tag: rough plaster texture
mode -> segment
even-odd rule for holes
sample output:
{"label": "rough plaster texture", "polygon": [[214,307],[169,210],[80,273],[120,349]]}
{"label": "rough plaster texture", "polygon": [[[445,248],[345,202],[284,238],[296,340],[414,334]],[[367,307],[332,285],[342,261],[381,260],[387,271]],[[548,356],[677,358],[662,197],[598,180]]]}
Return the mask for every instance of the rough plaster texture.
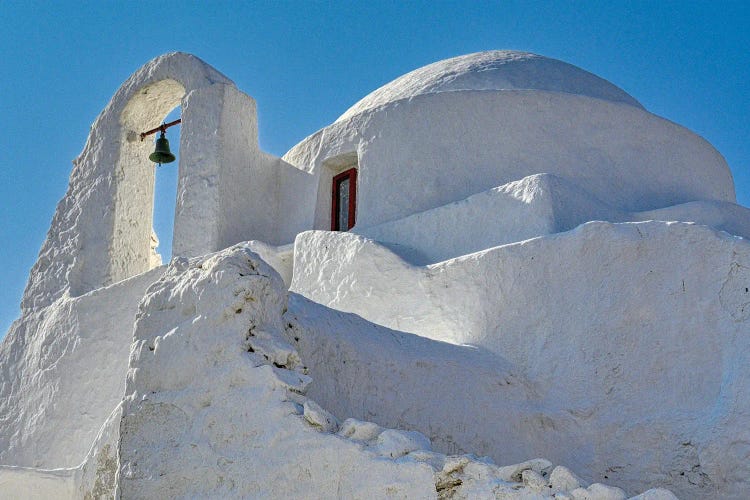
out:
{"label": "rough plaster texture", "polygon": [[[76,296],[150,269],[151,214],[153,199],[153,165],[147,161],[149,142],[139,140],[138,133],[157,126],[170,110],[181,104],[182,94],[213,85],[232,85],[228,79],[192,55],[181,53],[172,53],[157,58],[142,67],[121,86],[94,123],[82,153],[75,160],[67,193],[59,203],[45,242],[30,275],[22,303],[23,310],[40,309],[65,294]],[[192,122],[186,122],[181,125],[188,136]],[[210,142],[210,136],[205,136],[203,142]]]}
{"label": "rough plaster texture", "polygon": [[750,375],[741,359],[748,351],[750,311],[750,246],[746,240],[694,224],[654,222],[621,225],[594,221],[569,232],[498,247],[426,267],[413,267],[384,247],[359,236],[345,233],[307,232],[298,237],[295,249],[295,271],[291,289],[318,303],[357,314],[375,323],[456,344],[471,344],[503,356],[540,388],[542,398],[554,395],[565,400],[569,412],[587,423],[583,449],[566,456],[566,446],[556,447],[551,457],[595,474],[606,474],[612,482],[632,490],[657,481],[691,498],[720,495],[737,498],[749,487],[743,478],[747,473],[745,423],[749,411],[743,394]]}
{"label": "rough plaster texture", "polygon": [[[101,429],[84,461],[79,466],[53,470],[0,466],[0,488],[5,496],[31,498],[156,498],[171,497],[210,498],[224,497],[303,498],[477,498],[540,499],[555,494],[557,498],[594,499],[626,499],[622,489],[597,483],[589,484],[566,468],[539,458],[501,467],[472,455],[445,455],[431,450],[431,441],[418,432],[385,428],[373,422],[349,418],[341,422],[305,395],[312,381],[299,354],[283,336],[286,295],[281,277],[247,247],[238,246],[200,259],[175,259],[159,280],[148,289],[138,311],[124,403],[116,406]],[[511,399],[525,398],[529,390],[527,384],[507,370],[507,363],[470,349],[455,359],[478,364],[478,371],[501,376],[502,384],[489,384]],[[405,342],[404,361],[410,354],[424,357],[414,364],[450,361],[455,346],[434,344],[418,354],[427,345],[423,339],[395,334],[396,343]],[[313,318],[322,313],[319,305],[300,303],[294,309]],[[648,490],[643,498],[670,500],[676,498],[664,489]],[[360,327],[365,335],[379,327]],[[429,377],[443,377],[435,369]]]}
{"label": "rough plaster texture", "polygon": [[[289,243],[301,228],[309,227],[304,221],[309,211],[303,210],[304,204],[293,208],[279,195],[280,183],[288,184],[290,190],[301,193],[296,202],[304,201],[302,185],[311,176],[260,150],[258,144],[256,109],[255,102],[248,96],[229,85],[216,85],[189,93],[183,103],[183,121],[197,124],[190,131],[184,130],[181,136],[181,160],[180,167],[175,225],[174,256],[196,256],[221,249],[241,241],[256,239],[272,244]],[[206,145],[205,137],[217,137]]]}
{"label": "rough plaster texture", "polygon": [[[158,260],[154,257],[152,220],[154,188],[154,165],[146,159],[152,148],[151,138],[141,141],[138,133],[156,127],[173,108],[182,106],[181,140],[179,146],[179,175],[174,227],[173,254],[183,256],[201,255],[251,238],[274,244],[290,243],[297,232],[312,227],[310,211],[303,208],[314,205],[315,184],[311,176],[260,150],[258,146],[256,107],[254,100],[237,89],[231,81],[195,57],[184,53],[172,53],[157,58],[142,67],[123,84],[94,123],[83,151],[75,161],[68,191],[59,204],[51,227],[29,280],[22,304],[23,309],[40,309],[64,294],[76,296],[149,270]],[[282,183],[285,190],[298,192],[303,205],[293,206],[281,201],[280,191]]]}
{"label": "rough plaster texture", "polygon": [[[474,346],[450,344],[382,327],[353,314],[332,310],[291,292],[285,318],[287,338],[305,360],[314,383],[309,386],[308,395],[339,417],[350,416],[379,423],[383,426],[416,429],[430,438],[436,451],[453,454],[470,452],[490,456],[498,463],[518,462],[559,445],[558,431],[570,435],[578,423],[572,415],[559,411],[561,403],[541,399],[541,390],[522,375],[520,369],[501,356]],[[556,428],[541,432],[545,422],[555,421]]]}
{"label": "rough plaster texture", "polygon": [[121,491],[124,498],[191,497],[305,497],[313,491],[320,497],[363,497],[375,495],[425,498],[434,486],[432,468],[415,462],[401,466],[362,452],[358,444],[322,434],[306,421],[300,410],[305,398],[300,395],[310,380],[296,370],[302,368],[296,353],[283,341],[281,315],[285,300],[283,281],[271,268],[244,249],[230,249],[219,254],[192,261],[176,260],[162,279],[150,289],[142,304],[136,328],[121,429]]}
{"label": "rough plaster texture", "polygon": [[585,222],[600,220],[615,222],[629,222],[653,220],[694,222],[750,239],[750,210],[734,203],[715,201],[696,201],[651,211],[629,212],[617,209],[566,180],[551,174],[536,174],[437,208],[418,213],[399,220],[364,228],[353,228],[354,232],[389,246],[392,250],[412,263],[421,264],[434,263],[500,245],[570,230]]}
{"label": "rough plaster texture", "polygon": [[[281,159],[274,156],[273,160],[276,164],[275,171],[278,176],[277,202],[278,206],[277,212],[278,218],[276,226],[277,230],[275,245],[292,244],[297,233],[314,228],[314,208],[317,202],[318,190],[318,183],[316,177],[308,172],[301,170]],[[330,198],[330,188],[326,197]]]}
{"label": "rough plaster texture", "polygon": [[[195,256],[218,250],[239,242],[252,239],[261,240],[274,245],[291,243],[297,233],[311,227],[311,217],[309,207],[314,205],[312,176],[259,149],[255,100],[230,85],[214,85],[190,93],[184,98],[182,122],[195,124],[192,128],[183,130],[181,137],[181,156],[174,230],[173,254],[177,256]],[[205,137],[216,137],[211,141],[206,141]]]}
{"label": "rough plaster texture", "polygon": [[[283,160],[310,174],[308,178],[299,174],[291,176],[300,182],[280,181],[281,199],[298,200],[315,207],[313,214],[299,214],[300,202],[290,205],[291,232],[285,230],[273,244],[290,243],[290,233],[330,227],[330,185],[333,174],[355,165],[358,169],[357,224],[354,230],[377,237],[382,232],[372,227],[392,222],[386,241],[407,246],[413,226],[398,224],[405,217],[453,203],[525,177],[547,173],[545,189],[558,198],[561,187],[567,195],[585,191],[587,199],[606,200],[597,213],[592,207],[570,207],[570,196],[564,196],[567,206],[554,206],[557,218],[566,217],[572,222],[563,229],[572,229],[575,214],[561,214],[575,208],[585,208],[594,219],[611,220],[612,214],[653,210],[694,201],[735,202],[734,187],[729,170],[721,155],[704,140],[684,128],[647,112],[635,100],[613,85],[571,65],[526,53],[495,51],[459,57],[420,68],[373,92],[331,125],[305,139],[286,154]],[[480,249],[488,236],[474,230],[472,251]],[[448,252],[432,259],[461,255]],[[499,217],[505,226],[512,224],[507,218]],[[509,234],[502,242],[514,241]]]}
{"label": "rough plaster texture", "polygon": [[70,469],[56,470],[52,471],[0,465],[0,492],[3,498],[34,499],[71,499],[76,498],[76,490],[75,471]]}
{"label": "rough plaster texture", "polygon": [[[553,492],[571,494],[571,498],[627,498],[622,490],[600,484],[588,485],[566,469],[541,458],[503,467],[470,455],[448,456],[432,451],[430,440],[418,432],[384,428],[376,423],[352,419],[340,421],[305,395],[311,382],[304,361],[284,336],[283,312],[286,308],[286,293],[280,276],[246,247],[239,246],[200,258],[174,260],[160,281],[150,287],[139,309],[120,430],[120,493],[123,498],[189,497],[194,498],[239,497],[272,498],[543,498]],[[485,370],[504,374],[508,396],[522,398],[524,389],[512,385],[521,382],[500,365],[494,367],[482,354],[466,353],[466,360],[479,361]],[[446,360],[448,353],[438,346],[433,348],[434,360]],[[664,490],[651,493],[667,500],[675,497]],[[315,306],[305,311],[315,316]]]}
{"label": "rough plaster texture", "polygon": [[[258,150],[255,103],[222,75],[193,56],[174,52],[153,60],[128,79],[95,122],[23,295],[22,314],[0,348],[0,471],[0,496],[37,498],[166,497],[299,497],[526,498],[621,499],[625,491],[589,481],[610,481],[631,493],[663,483],[688,498],[745,498],[748,490],[747,373],[750,261],[747,241],[695,224],[664,223],[612,224],[586,221],[686,220],[741,236],[750,236],[748,210],[735,205],[732,179],[721,155],[695,134],[651,114],[618,87],[567,64],[524,53],[492,52],[443,61],[412,72],[367,96],[333,124],[306,139],[281,159]],[[173,263],[144,274],[159,263],[151,226],[154,175],[137,132],[154,127],[177,105],[183,106]],[[359,170],[356,231],[382,243],[358,235],[300,231],[330,227],[330,177],[355,164]],[[502,462],[527,461],[505,468],[463,453],[484,453]],[[650,490],[636,498],[672,499],[666,490]],[[533,456],[548,456],[571,467],[557,467]],[[284,314],[287,285],[295,291]],[[257,241],[221,250],[247,238]]]}
{"label": "rough plaster texture", "polygon": [[696,201],[656,210],[629,214],[631,221],[646,221],[651,220],[692,222],[703,225],[737,236],[750,240],[750,209],[730,202],[708,201]]}
{"label": "rough plaster texture", "polygon": [[60,299],[51,307],[25,316],[13,324],[0,348],[0,464],[51,469],[78,466],[84,459],[107,417],[121,400],[124,393],[124,377],[127,371],[127,358],[132,341],[133,325],[138,305],[147,286],[157,278],[160,270],[156,270],[74,299]]}
{"label": "rough plaster texture", "polygon": [[536,174],[443,206],[417,213],[399,220],[360,229],[355,227],[354,232],[384,244],[390,245],[392,250],[413,263],[423,264],[434,263],[500,245],[529,239],[537,236],[569,230],[587,221],[596,220],[620,221],[626,219],[626,214],[595,198],[570,182],[551,174]]}
{"label": "rough plaster texture", "polygon": [[[165,79],[146,84],[127,101],[120,113],[119,130],[109,130],[102,124],[96,128],[100,133],[110,135],[104,139],[102,149],[113,149],[112,154],[117,160],[112,178],[114,193],[113,229],[101,222],[88,230],[92,233],[101,231],[98,237],[109,246],[107,255],[90,256],[102,261],[110,269],[100,285],[89,280],[102,278],[92,274],[85,262],[82,270],[85,283],[72,284],[72,294],[76,295],[105,284],[112,283],[144,272],[151,268],[152,225],[155,174],[154,165],[145,160],[153,148],[153,140],[140,140],[137,133],[145,123],[149,123],[148,127],[139,131],[147,130],[158,124],[158,120],[178,105],[186,90],[182,84],[172,79]],[[112,173],[107,169],[101,169],[100,173],[104,178]],[[81,168],[89,168],[95,165],[85,165]]]}
{"label": "rough plaster texture", "polygon": [[122,414],[122,405],[118,404],[104,423],[84,459],[78,466],[61,468],[49,469],[0,465],[0,497],[16,499],[81,499],[88,500],[117,498],[118,476],[119,424]]}

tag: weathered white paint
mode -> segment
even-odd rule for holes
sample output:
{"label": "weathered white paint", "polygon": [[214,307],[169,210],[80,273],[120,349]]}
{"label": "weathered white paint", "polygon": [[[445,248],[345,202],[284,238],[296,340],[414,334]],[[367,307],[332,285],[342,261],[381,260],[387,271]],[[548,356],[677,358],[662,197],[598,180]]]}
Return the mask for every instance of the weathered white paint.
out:
{"label": "weathered white paint", "polygon": [[729,202],[711,201],[696,201],[651,211],[629,212],[617,209],[566,180],[551,174],[537,174],[503,185],[456,202],[414,214],[398,220],[363,228],[355,228],[351,230],[386,245],[400,256],[415,264],[435,263],[496,246],[569,230],[589,221],[631,222],[653,220],[694,222],[750,239],[750,209]]}
{"label": "weathered white paint", "polygon": [[[571,231],[497,247],[425,267],[412,266],[381,245],[354,234],[313,231],[297,236],[292,290],[322,305],[354,313],[380,325],[459,345],[470,344],[504,357],[535,385],[548,410],[555,408],[553,401],[564,401],[562,416],[540,419],[540,430],[549,424],[556,443],[548,457],[609,480],[629,491],[645,488],[652,480],[690,498],[739,498],[748,487],[745,418],[750,412],[745,394],[750,376],[744,358],[750,350],[750,242],[697,224],[654,222],[615,224],[593,221]],[[408,413],[414,426],[430,435],[432,415],[409,411],[409,389],[403,389],[405,400],[354,396],[343,399],[365,413],[387,414],[391,420]],[[311,354],[319,359],[339,359],[333,354],[347,347]],[[457,429],[484,416],[455,417]],[[383,372],[373,367],[373,375],[363,368],[362,378],[380,380]],[[359,391],[342,379],[338,395]],[[501,454],[507,444],[494,441],[489,447]],[[474,389],[467,396],[472,402],[482,393]],[[475,446],[470,432],[463,447]],[[478,439],[494,440],[492,430]],[[547,439],[532,435],[525,442]],[[428,370],[415,370],[408,379]],[[394,384],[402,376],[394,371]],[[463,436],[446,430],[443,435]],[[578,425],[569,426],[570,415]],[[320,401],[332,401],[330,393]]]}
{"label": "weathered white paint", "polygon": [[[567,64],[524,53],[491,52],[442,61],[404,76],[363,99],[332,125],[305,139],[281,160],[258,149],[255,101],[194,56],[174,52],[151,61],[125,82],[95,122],[28,283],[19,319],[0,348],[0,469],[2,495],[87,496],[159,497],[164,496],[377,496],[536,497],[554,490],[571,498],[624,498],[622,490],[580,482],[607,479],[631,492],[662,483],[689,497],[740,497],[747,486],[747,344],[749,258],[748,241],[695,224],[581,224],[589,221],[686,220],[744,236],[750,235],[748,210],[735,205],[732,179],[721,155],[695,134],[651,114],[616,86]],[[153,170],[146,158],[152,146],[136,134],[157,125],[175,106],[183,106],[173,264],[142,274],[159,263],[152,240]],[[358,168],[357,232],[366,235],[305,231],[330,227],[331,176],[355,164]],[[544,455],[566,462],[582,480],[542,459],[502,468],[469,457],[441,455],[417,429],[442,452],[484,452],[506,462]],[[284,317],[287,286],[321,304],[295,297]],[[669,498],[658,489],[642,497]],[[361,314],[359,319],[320,305]]]}
{"label": "weathered white paint", "polygon": [[71,499],[76,498],[75,469],[45,470],[0,465],[0,492],[4,498],[31,499]]}
{"label": "weathered white paint", "polygon": [[[131,357],[120,434],[120,491],[123,498],[189,497],[194,498],[437,498],[439,492],[457,498],[538,498],[549,491],[552,463],[538,459],[503,468],[471,456],[448,456],[431,451],[431,442],[418,432],[383,428],[375,423],[351,419],[341,422],[305,395],[310,379],[305,373],[304,360],[284,337],[285,286],[277,273],[245,247],[240,246],[200,258],[174,260],[161,280],[150,288],[140,307]],[[503,387],[486,389],[524,403],[528,388],[513,386],[522,381],[480,354],[466,353],[463,361],[479,361],[484,375],[502,373]],[[424,359],[447,362],[445,349],[435,345]],[[596,483],[588,487],[590,492],[602,490],[626,498],[621,490]],[[588,484],[557,484],[560,493]],[[436,384],[441,378],[436,369],[429,378]],[[315,317],[316,307],[304,310]]]}
{"label": "weathered white paint", "polygon": [[156,269],[151,272],[90,293],[77,298],[61,298],[50,307],[26,315],[14,323],[0,347],[0,419],[0,464],[48,469],[76,467],[83,461],[105,421],[123,397],[128,357],[138,305],[146,289],[164,269]]}
{"label": "weathered white paint", "polygon": [[551,174],[537,174],[468,197],[462,200],[414,214],[398,220],[363,228],[354,228],[354,232],[389,246],[394,251],[411,262],[419,264],[434,263],[496,246],[572,229],[582,223],[593,220],[621,221],[626,219],[626,214],[593,197],[570,182]]}
{"label": "weathered white paint", "polygon": [[[697,200],[735,201],[734,188],[729,170],[721,155],[706,142],[688,130],[633,106],[568,94],[529,90],[484,91],[468,90],[422,95],[384,105],[330,125],[296,146],[284,156],[286,161],[321,178],[321,194],[326,188],[321,172],[326,159],[354,152],[358,154],[358,228],[366,228],[460,200],[469,196],[534,174],[549,173],[566,180],[620,210],[633,211],[649,210]],[[316,207],[316,222],[326,220],[327,203],[321,197]],[[316,229],[328,229],[317,222]]]}
{"label": "weathered white paint", "polygon": [[[401,465],[362,451],[362,445],[319,432],[304,420],[297,406],[302,403],[306,377],[294,369],[301,366],[293,350],[283,342],[281,316],[285,298],[283,282],[269,266],[244,249],[232,249],[194,261],[177,260],[144,299],[137,322],[121,430],[121,493],[124,498],[191,497],[262,497],[269,498],[317,496],[330,498],[393,495],[427,499],[434,495],[433,469],[415,461]],[[272,361],[283,368],[272,368]]]}
{"label": "weathered white paint", "polygon": [[0,465],[0,493],[3,498],[44,499],[67,499],[118,498],[119,450],[120,423],[122,416],[122,402],[116,406],[102,426],[83,461],[75,467],[49,469]]}
{"label": "weathered white paint", "polygon": [[[430,438],[436,451],[449,454],[472,453],[491,456],[497,463],[513,463],[537,456],[559,444],[558,433],[570,436],[580,424],[579,420],[563,411],[561,402],[541,397],[539,389],[523,375],[521,369],[501,356],[475,346],[450,344],[382,327],[355,315],[327,308],[296,294],[290,294],[289,310],[285,316],[287,340],[297,348],[313,379],[307,394],[340,418],[351,417],[375,422],[384,426],[419,430]],[[555,430],[538,432],[545,420],[555,421]],[[568,466],[579,468],[583,461],[578,460]],[[522,440],[516,439],[518,435],[528,436]]]}
{"label": "weathered white paint", "polygon": [[[138,133],[157,126],[170,110],[180,104],[183,93],[217,84],[232,85],[228,79],[193,56],[182,53],[172,53],[155,59],[134,73],[119,89],[94,123],[83,151],[75,161],[67,194],[58,205],[51,227],[37,262],[32,270],[22,303],[23,310],[41,309],[65,294],[76,296],[148,270],[150,265],[151,214],[153,203],[153,165],[147,159],[150,147],[148,141],[140,141]],[[191,127],[197,123],[187,121],[182,124],[184,135],[190,136]],[[211,135],[202,137],[203,144],[211,143]],[[186,161],[186,151],[181,156],[181,161]],[[214,102],[213,106],[221,107],[221,102]]]}
{"label": "weathered white paint", "polygon": [[[173,254],[179,256],[194,256],[213,251],[238,241],[234,232],[248,229],[244,219],[234,219],[234,227],[228,227],[227,218],[240,213],[258,213],[258,219],[266,224],[269,214],[263,212],[252,187],[265,180],[262,170],[256,177],[252,186],[249,181],[254,172],[264,168],[257,142],[257,123],[255,102],[232,85],[214,85],[193,91],[186,96],[182,115],[183,123],[195,123],[192,129],[182,128],[180,167],[174,229]],[[251,227],[262,240],[269,236],[267,226]]]}

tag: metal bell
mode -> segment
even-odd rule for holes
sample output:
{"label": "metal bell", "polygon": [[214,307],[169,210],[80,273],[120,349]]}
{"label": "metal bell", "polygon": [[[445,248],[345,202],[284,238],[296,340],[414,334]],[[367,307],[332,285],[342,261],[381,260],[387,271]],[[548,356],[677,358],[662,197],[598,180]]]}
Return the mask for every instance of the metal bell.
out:
{"label": "metal bell", "polygon": [[169,143],[165,136],[164,130],[162,131],[160,137],[156,140],[155,145],[155,151],[148,157],[152,162],[160,164],[173,162],[176,158],[171,152],[169,147]]}

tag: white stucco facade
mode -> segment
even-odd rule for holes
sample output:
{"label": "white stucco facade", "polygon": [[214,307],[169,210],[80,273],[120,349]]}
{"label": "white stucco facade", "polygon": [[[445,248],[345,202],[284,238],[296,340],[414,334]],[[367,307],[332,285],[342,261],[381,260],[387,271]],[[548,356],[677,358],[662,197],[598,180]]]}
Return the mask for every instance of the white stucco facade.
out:
{"label": "white stucco facade", "polygon": [[[223,75],[192,55],[172,52],[147,63],[123,84],[93,125],[23,294],[22,311],[0,348],[0,496],[257,497],[542,498],[619,498],[663,485],[688,498],[741,498],[750,488],[748,465],[747,340],[750,329],[750,210],[736,204],[732,177],[722,155],[695,133],[651,113],[617,86],[567,63],[523,52],[489,51],[440,61],[402,76],[355,103],[333,123],[301,141],[280,158],[259,149],[256,103]],[[155,259],[152,223],[154,173],[141,132],[155,127],[178,105],[182,113],[173,250],[169,266]],[[334,207],[357,219],[351,231],[331,231]],[[357,179],[342,199],[336,183],[353,168]],[[675,498],[662,489],[641,498]]]}

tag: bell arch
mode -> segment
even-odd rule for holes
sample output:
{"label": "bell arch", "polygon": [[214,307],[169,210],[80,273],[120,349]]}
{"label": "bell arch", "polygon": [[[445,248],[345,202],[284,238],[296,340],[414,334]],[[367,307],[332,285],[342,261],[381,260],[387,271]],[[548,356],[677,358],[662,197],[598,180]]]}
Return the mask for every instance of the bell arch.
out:
{"label": "bell arch", "polygon": [[141,140],[138,129],[149,130],[158,126],[169,112],[180,105],[185,93],[184,85],[173,79],[165,79],[145,86],[132,97],[121,113],[122,133],[119,158],[114,175],[116,186],[114,204],[114,223],[110,253],[110,281],[115,282],[149,270],[153,266],[151,238],[153,227],[155,168],[148,158],[153,148],[153,140]]}
{"label": "bell arch", "polygon": [[147,271],[150,267],[154,187],[154,166],[148,159],[153,143],[140,140],[140,133],[157,126],[172,109],[181,105],[182,115],[177,194],[174,228],[173,255],[192,256],[220,249],[223,192],[232,184],[232,175],[249,168],[246,157],[257,152],[257,120],[254,100],[238,90],[229,79],[196,57],[185,53],[175,52],[158,57],[137,70],[118,90],[93,124],[82,152],[75,160],[67,192],[58,205],[49,232],[30,275],[22,303],[23,310],[45,307],[62,296],[76,296]]}

